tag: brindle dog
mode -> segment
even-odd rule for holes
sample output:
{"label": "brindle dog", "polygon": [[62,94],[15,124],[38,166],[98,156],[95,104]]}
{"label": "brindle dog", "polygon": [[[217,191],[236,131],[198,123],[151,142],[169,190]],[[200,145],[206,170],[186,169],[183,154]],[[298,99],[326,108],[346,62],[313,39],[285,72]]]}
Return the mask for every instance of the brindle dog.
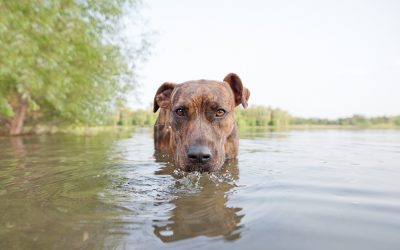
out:
{"label": "brindle dog", "polygon": [[246,108],[250,93],[248,89],[243,87],[241,79],[234,73],[230,73],[224,78],[223,82],[207,80],[190,81],[179,84],[166,82],[159,87],[154,99],[154,113],[160,108],[160,112],[154,128],[154,135],[155,149],[158,151],[167,151],[173,154],[176,166],[185,171],[215,171],[220,169],[226,159],[236,158],[238,148],[237,127],[235,121],[235,115],[234,111],[235,107],[241,104]]}

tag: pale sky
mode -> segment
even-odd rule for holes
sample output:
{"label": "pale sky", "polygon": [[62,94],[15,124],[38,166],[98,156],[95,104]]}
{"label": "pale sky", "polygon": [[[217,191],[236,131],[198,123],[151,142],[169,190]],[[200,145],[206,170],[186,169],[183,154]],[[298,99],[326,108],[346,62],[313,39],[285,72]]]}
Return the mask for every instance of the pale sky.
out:
{"label": "pale sky", "polygon": [[268,105],[281,108],[296,116],[337,118],[358,113],[370,116],[400,114],[400,1],[366,0],[299,1],[223,0],[147,0],[141,14],[149,21],[149,27],[158,33],[152,48],[152,54],[139,72],[141,86],[139,96],[141,104],[131,102],[132,107],[147,107],[152,101],[157,88],[165,81],[180,83],[188,80],[203,79],[221,80],[230,72],[235,72],[241,77],[244,84],[251,92],[249,105]]}

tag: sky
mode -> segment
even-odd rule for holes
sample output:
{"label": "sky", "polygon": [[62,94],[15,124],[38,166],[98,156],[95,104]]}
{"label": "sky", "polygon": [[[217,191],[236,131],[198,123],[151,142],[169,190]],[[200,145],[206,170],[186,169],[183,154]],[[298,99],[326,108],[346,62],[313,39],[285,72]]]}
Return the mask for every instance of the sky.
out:
{"label": "sky", "polygon": [[133,108],[149,106],[158,87],[165,81],[180,83],[185,81],[199,79],[222,80],[226,74],[233,72],[237,73],[251,93],[249,105],[263,105],[281,108],[296,116],[334,118],[363,114],[368,116],[400,114],[400,1],[374,0],[291,1],[221,0],[147,0],[140,13],[147,21],[147,27],[157,33],[152,41],[151,54],[139,70],[139,79],[140,87],[137,92],[139,102],[130,97],[130,106]]}

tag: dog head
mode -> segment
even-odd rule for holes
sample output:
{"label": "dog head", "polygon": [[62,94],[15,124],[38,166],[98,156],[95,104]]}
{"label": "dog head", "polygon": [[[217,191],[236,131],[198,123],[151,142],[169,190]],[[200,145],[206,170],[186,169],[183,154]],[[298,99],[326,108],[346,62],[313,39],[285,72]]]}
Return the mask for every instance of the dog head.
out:
{"label": "dog head", "polygon": [[201,171],[211,171],[218,170],[222,165],[225,159],[225,155],[226,145],[228,137],[235,133],[235,107],[241,104],[246,108],[250,93],[248,89],[243,87],[241,79],[235,73],[231,73],[226,76],[222,82],[216,81],[204,80],[190,81],[179,84],[169,83],[165,83],[160,86],[154,98],[154,112],[161,108],[166,110],[166,125],[170,126],[170,146],[174,156],[175,164],[180,168],[186,171],[200,170]]}

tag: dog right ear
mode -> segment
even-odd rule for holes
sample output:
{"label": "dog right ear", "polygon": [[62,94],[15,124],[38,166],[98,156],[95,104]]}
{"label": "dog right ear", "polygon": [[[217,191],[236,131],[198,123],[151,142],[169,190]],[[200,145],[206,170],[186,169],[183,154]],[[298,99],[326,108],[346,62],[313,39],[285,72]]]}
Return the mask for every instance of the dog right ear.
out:
{"label": "dog right ear", "polygon": [[236,106],[240,104],[245,108],[247,108],[250,95],[250,91],[247,88],[243,87],[242,81],[241,80],[237,74],[233,73],[229,73],[224,79],[223,81],[228,83],[230,86],[233,92],[235,100],[235,104]]}
{"label": "dog right ear", "polygon": [[171,94],[176,85],[177,84],[173,83],[166,82],[161,85],[157,91],[155,96],[154,99],[154,105],[153,110],[154,114],[159,108],[168,108],[168,107],[170,104],[170,100]]}

